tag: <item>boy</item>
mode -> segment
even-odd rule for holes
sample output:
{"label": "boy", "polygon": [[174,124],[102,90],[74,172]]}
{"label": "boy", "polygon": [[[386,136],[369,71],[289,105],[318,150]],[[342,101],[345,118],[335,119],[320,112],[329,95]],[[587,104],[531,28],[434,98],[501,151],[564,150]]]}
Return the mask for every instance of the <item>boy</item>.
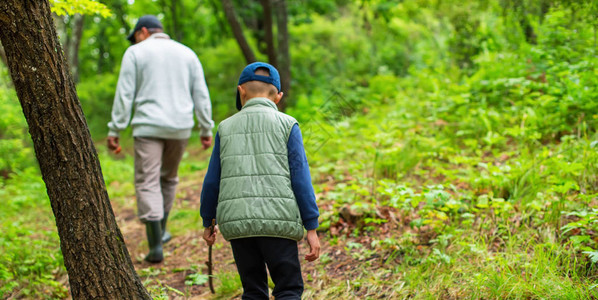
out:
{"label": "boy", "polygon": [[214,148],[202,189],[200,213],[205,227],[203,237],[209,246],[215,242],[215,233],[211,235],[209,228],[214,217],[224,238],[230,242],[244,291],[242,299],[269,299],[268,293],[266,265],[275,285],[272,294],[277,299],[300,299],[303,291],[303,283],[298,254],[297,242],[303,238],[305,227],[311,252],[304,257],[307,261],[315,261],[319,256],[320,246],[316,231],[319,215],[301,135],[297,122],[294,118],[278,111],[276,105],[282,98],[278,71],[268,63],[256,62],[247,66],[241,74],[237,88],[236,107],[241,111],[220,123],[214,144]]}

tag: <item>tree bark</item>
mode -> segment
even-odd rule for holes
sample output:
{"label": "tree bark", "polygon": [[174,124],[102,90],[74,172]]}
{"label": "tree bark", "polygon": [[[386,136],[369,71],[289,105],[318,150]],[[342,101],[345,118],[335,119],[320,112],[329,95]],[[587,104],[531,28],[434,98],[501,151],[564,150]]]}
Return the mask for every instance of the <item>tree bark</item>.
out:
{"label": "tree bark", "polygon": [[224,12],[232,31],[235,38],[248,64],[256,61],[256,58],[243,33],[241,26],[236,17],[233,5],[231,0],[221,0]]}
{"label": "tree bark", "polygon": [[275,3],[275,11],[277,18],[277,24],[278,34],[277,38],[278,42],[278,67],[281,79],[281,87],[285,97],[278,103],[279,110],[284,112],[291,98],[291,68],[290,70],[291,62],[289,47],[288,20],[287,4],[285,0],[277,0]]}
{"label": "tree bark", "polygon": [[261,5],[263,9],[264,34],[264,38],[266,43],[266,51],[268,58],[269,63],[274,66],[278,67],[277,55],[274,43],[273,30],[273,25],[272,12],[270,0],[260,0]]}
{"label": "tree bark", "polygon": [[2,0],[0,4],[0,39],[5,47],[9,69],[27,122],[55,218],[66,268],[68,273],[72,297],[76,299],[151,299],[135,271],[114,216],[105,186],[98,158],[64,57],[52,20],[48,0]]}

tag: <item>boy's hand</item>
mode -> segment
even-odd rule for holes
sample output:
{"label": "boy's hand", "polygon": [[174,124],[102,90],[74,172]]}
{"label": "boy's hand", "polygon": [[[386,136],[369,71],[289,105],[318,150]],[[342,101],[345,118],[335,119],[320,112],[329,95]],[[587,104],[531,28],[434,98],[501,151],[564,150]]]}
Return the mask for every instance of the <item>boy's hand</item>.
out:
{"label": "boy's hand", "polygon": [[320,245],[318,236],[316,231],[315,229],[313,230],[309,230],[307,233],[307,240],[310,247],[310,253],[308,253],[305,257],[306,260],[311,262],[317,259],[318,259],[320,252]]}
{"label": "boy's hand", "polygon": [[212,246],[215,242],[216,239],[217,227],[214,227],[213,235],[212,233],[211,235],[211,230],[209,227],[204,229],[203,238],[206,242],[208,246]]}

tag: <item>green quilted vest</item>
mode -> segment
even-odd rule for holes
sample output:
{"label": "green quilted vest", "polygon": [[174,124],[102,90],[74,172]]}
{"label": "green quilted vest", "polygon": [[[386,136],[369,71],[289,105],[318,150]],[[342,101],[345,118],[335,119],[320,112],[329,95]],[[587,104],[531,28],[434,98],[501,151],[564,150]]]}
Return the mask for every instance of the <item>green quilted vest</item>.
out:
{"label": "green quilted vest", "polygon": [[275,103],[266,98],[252,98],[245,105],[240,112],[220,123],[218,130],[220,142],[221,176],[217,213],[217,219],[221,233],[226,240],[249,237],[265,236],[286,238],[296,240],[302,239],[304,232],[299,210],[291,185],[287,146],[291,128],[298,122],[293,118],[278,111]]}

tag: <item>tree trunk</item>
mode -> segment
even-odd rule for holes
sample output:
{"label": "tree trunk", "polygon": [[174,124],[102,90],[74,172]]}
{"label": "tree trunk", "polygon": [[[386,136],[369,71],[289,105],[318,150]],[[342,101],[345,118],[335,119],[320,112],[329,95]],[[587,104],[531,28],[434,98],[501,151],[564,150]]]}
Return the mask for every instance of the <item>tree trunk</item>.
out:
{"label": "tree trunk", "polygon": [[550,0],[542,0],[540,4],[539,15],[539,23],[542,24],[546,16],[550,10],[551,4]]}
{"label": "tree trunk", "polygon": [[84,15],[79,14],[75,14],[69,17],[53,15],[54,19],[54,23],[56,27],[58,35],[60,38],[60,42],[63,46],[64,54],[76,84],[79,80],[79,74],[78,69],[79,61],[78,55],[83,29]]}
{"label": "tree trunk", "polygon": [[537,36],[532,25],[531,24],[526,15],[525,15],[520,18],[520,26],[523,28],[525,36],[526,41],[531,44],[536,45],[537,43]]}
{"label": "tree trunk", "polygon": [[241,26],[236,17],[233,5],[231,0],[221,0],[224,12],[232,31],[235,38],[240,47],[245,59],[248,64],[256,61],[256,58],[243,33]]}
{"label": "tree trunk", "polygon": [[7,65],[7,63],[5,51],[1,43],[0,44],[0,59],[4,65]]}
{"label": "tree trunk", "polygon": [[530,22],[528,16],[528,10],[526,6],[524,1],[514,1],[514,5],[517,5],[518,16],[518,21],[521,28],[523,30],[526,42],[530,43],[535,45],[537,37],[533,27]]}
{"label": "tree trunk", "polygon": [[180,17],[178,11],[184,11],[184,8],[182,7],[184,4],[178,0],[172,0],[170,7],[173,32],[172,33],[176,40],[180,42],[184,41],[183,40],[183,33],[180,27],[179,18]]}
{"label": "tree trunk", "polygon": [[[220,1],[216,0],[208,0],[208,3],[217,22],[218,27],[218,31],[219,33],[223,33],[227,32],[227,24],[225,18],[223,17],[222,16],[221,12],[223,11],[219,5]],[[217,44],[217,40],[212,40],[210,45],[214,46]]]}
{"label": "tree trunk", "polygon": [[273,27],[272,12],[270,0],[260,0],[263,11],[264,33],[264,37],[266,44],[266,50],[268,58],[269,63],[274,66],[278,68],[277,55],[274,43],[273,32]]}
{"label": "tree trunk", "polygon": [[79,51],[83,32],[83,28],[85,16],[80,14],[76,14],[78,15],[73,16],[75,20],[71,39],[72,39],[71,49],[68,50],[71,52],[69,56],[70,58],[69,62],[74,81],[77,83],[79,82]]}
{"label": "tree trunk", "polygon": [[101,74],[107,71],[110,67],[109,63],[104,54],[107,53],[107,49],[109,46],[106,31],[108,24],[102,22],[99,26],[99,31],[97,35],[98,46],[97,69],[97,74]]}
{"label": "tree trunk", "polygon": [[69,31],[70,25],[70,21],[71,19],[65,16],[58,16],[57,14],[53,14],[53,19],[56,29],[59,40],[59,42],[65,50],[64,54],[67,62],[70,60],[70,43],[71,41],[69,37],[70,35]]}
{"label": "tree trunk", "polygon": [[278,41],[278,68],[281,78],[281,88],[285,95],[278,105],[281,111],[285,110],[290,100],[291,90],[291,61],[289,49],[289,37],[287,23],[288,25],[288,16],[286,2],[285,0],[277,0],[275,3],[275,12],[277,17]]}
{"label": "tree trunk", "polygon": [[0,39],[5,48],[9,68],[29,129],[55,218],[65,265],[68,273],[72,297],[76,299],[151,299],[135,271],[114,216],[104,183],[96,151],[77,97],[74,84],[68,73],[68,68],[52,20],[48,0],[41,1],[3,0],[0,4]]}
{"label": "tree trunk", "polygon": [[126,1],[117,0],[113,0],[111,1],[101,1],[106,4],[116,16],[116,17],[127,35],[130,33],[131,28],[129,24],[126,20],[125,18],[126,12],[126,8],[124,7],[128,5]]}

